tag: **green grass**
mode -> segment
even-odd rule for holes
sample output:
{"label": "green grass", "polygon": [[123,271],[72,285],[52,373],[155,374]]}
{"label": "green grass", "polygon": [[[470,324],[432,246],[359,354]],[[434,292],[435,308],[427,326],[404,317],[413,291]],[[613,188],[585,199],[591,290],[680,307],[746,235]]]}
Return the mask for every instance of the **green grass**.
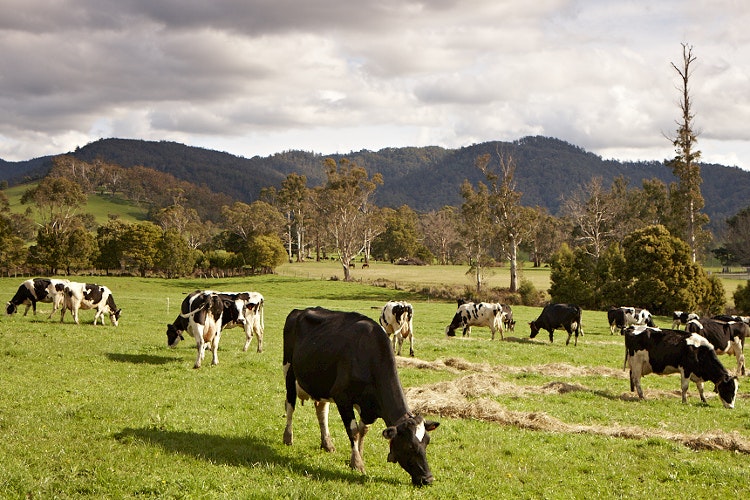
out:
{"label": "green grass", "polygon": [[[429,415],[440,421],[427,454],[436,480],[430,488],[414,489],[402,468],[386,462],[387,444],[380,436],[382,420],[373,425],[365,445],[366,476],[348,469],[348,440],[335,408],[331,413],[331,429],[337,452],[321,452],[314,411],[309,403],[297,408],[294,446],[283,446],[284,412],[281,355],[283,321],[291,308],[318,305],[361,312],[375,318],[380,304],[405,292],[359,284],[280,276],[225,280],[171,280],[103,277],[79,279],[109,285],[123,314],[119,328],[92,326],[93,312],[82,311],[82,325],[45,318],[51,306],[41,304],[38,316],[0,316],[0,428],[2,432],[0,490],[1,498],[136,498],[632,498],[651,497],[736,498],[750,493],[749,455],[725,451],[698,451],[660,436],[664,431],[693,435],[724,431],[750,442],[750,383],[743,377],[736,409],[726,411],[712,394],[707,405],[700,402],[693,384],[686,406],[679,401],[679,377],[645,376],[646,401],[633,400],[627,379],[619,375],[624,355],[621,336],[610,336],[604,312],[584,311],[584,334],[577,347],[564,345],[564,334],[558,331],[551,346],[545,336],[529,342],[527,323],[538,314],[539,308],[515,307],[518,329],[504,341],[490,342],[488,329],[474,328],[470,338],[445,338],[444,329],[456,308],[453,303],[409,297],[415,307],[416,356],[427,362],[454,357],[486,365],[493,372],[485,374],[513,387],[515,392],[472,396],[470,402],[489,401],[512,412],[542,413],[567,425],[642,428],[643,439],[628,439],[587,432],[532,430],[480,419]],[[259,290],[266,298],[265,352],[242,352],[243,334],[238,328],[224,331],[217,367],[192,368],[195,357],[194,343],[187,339],[175,349],[166,348],[165,324],[174,320],[183,295],[195,288],[212,288]],[[473,370],[458,373],[402,366],[399,370],[404,387],[424,387],[449,380],[457,384]],[[591,375],[551,375],[547,367],[552,363],[591,368]],[[554,381],[580,385],[581,390],[547,394],[539,389]],[[0,295],[8,301],[22,279],[0,279]],[[724,364],[733,368],[734,360],[723,355]],[[655,318],[658,324],[668,324],[668,318]]]}
{"label": "green grass", "polygon": [[[130,202],[116,196],[96,194],[89,194],[86,204],[79,209],[79,213],[89,213],[93,214],[97,223],[102,224],[106,223],[110,214],[116,215],[124,222],[131,223],[145,220],[148,211],[146,207],[141,206],[137,206]],[[25,213],[28,207],[32,207],[32,216],[36,222],[40,222],[37,212],[33,204],[21,204],[21,198],[25,191],[35,186],[33,183],[15,186],[7,188],[3,192],[9,200],[11,212],[18,213]]]}

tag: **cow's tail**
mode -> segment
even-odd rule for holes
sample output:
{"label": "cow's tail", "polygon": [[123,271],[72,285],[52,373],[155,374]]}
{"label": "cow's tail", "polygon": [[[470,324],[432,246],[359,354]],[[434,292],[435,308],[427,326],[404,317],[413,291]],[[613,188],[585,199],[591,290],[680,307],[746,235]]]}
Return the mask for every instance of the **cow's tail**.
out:
{"label": "cow's tail", "polygon": [[580,335],[581,336],[583,336],[582,321],[582,308],[578,306],[576,306],[577,310],[577,320],[576,333],[576,337]]}

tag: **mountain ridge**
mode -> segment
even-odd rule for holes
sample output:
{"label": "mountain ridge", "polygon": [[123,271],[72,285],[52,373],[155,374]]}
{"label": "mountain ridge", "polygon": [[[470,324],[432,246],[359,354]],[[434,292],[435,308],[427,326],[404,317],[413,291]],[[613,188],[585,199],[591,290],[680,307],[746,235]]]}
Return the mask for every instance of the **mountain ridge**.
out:
{"label": "mountain ridge", "polygon": [[[512,156],[516,164],[515,178],[523,205],[544,207],[552,214],[557,215],[564,196],[598,176],[607,188],[617,176],[624,175],[631,187],[641,187],[643,180],[657,178],[668,184],[676,180],[671,171],[660,161],[627,162],[604,159],[577,146],[555,138],[530,136],[512,142],[492,141],[451,149],[436,146],[387,148],[325,155],[321,153],[291,150],[264,157],[256,156],[249,158],[168,141],[147,141],[135,139],[101,139],[66,154],[88,162],[98,159],[125,167],[142,166],[169,173],[179,178],[248,203],[258,199],[262,187],[278,186],[289,173],[304,174],[308,179],[308,186],[321,185],[325,180],[324,158],[347,158],[366,168],[370,174],[380,172],[385,182],[375,193],[375,204],[394,208],[406,204],[418,211],[436,210],[446,205],[461,206],[459,187],[465,178],[474,184],[485,179],[474,163],[481,154],[504,154]],[[739,168],[713,164],[702,164],[704,207],[714,227],[750,204],[750,173]],[[15,184],[24,180],[43,177],[51,166],[53,155],[20,162],[0,161],[0,179]]]}

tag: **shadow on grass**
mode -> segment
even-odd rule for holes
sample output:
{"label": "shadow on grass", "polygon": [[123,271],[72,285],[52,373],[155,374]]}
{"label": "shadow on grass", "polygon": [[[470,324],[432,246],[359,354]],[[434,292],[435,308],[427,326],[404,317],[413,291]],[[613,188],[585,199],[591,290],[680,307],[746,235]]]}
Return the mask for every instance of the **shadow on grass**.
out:
{"label": "shadow on grass", "polygon": [[[298,459],[277,452],[277,446],[253,436],[239,437],[226,437],[188,431],[171,431],[150,427],[148,428],[126,428],[112,436],[119,442],[125,444],[143,444],[157,446],[170,453],[188,455],[210,463],[241,467],[262,464],[270,464],[287,469],[300,476],[308,477],[320,481],[342,481],[354,484],[363,484],[373,480],[373,478],[347,468],[329,469],[313,466]],[[400,484],[395,480],[377,479],[381,483]]]}
{"label": "shadow on grass", "polygon": [[139,364],[160,365],[171,363],[179,362],[182,360],[171,357],[143,354],[106,353],[106,355],[110,360],[123,363]]}

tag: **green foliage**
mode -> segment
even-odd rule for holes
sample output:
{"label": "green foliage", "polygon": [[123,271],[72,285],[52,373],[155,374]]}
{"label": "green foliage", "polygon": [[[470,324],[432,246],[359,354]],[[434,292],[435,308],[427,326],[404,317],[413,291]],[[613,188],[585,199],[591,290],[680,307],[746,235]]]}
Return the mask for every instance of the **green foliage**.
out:
{"label": "green foliage", "polygon": [[251,237],[247,244],[247,249],[245,253],[246,264],[253,268],[254,271],[262,273],[269,273],[287,260],[287,255],[282,242],[278,236],[274,235],[260,235]]}
{"label": "green foliage", "polygon": [[145,277],[147,272],[153,268],[156,262],[156,257],[158,250],[158,244],[162,236],[162,232],[160,228],[151,222],[142,222],[129,225],[122,237],[123,251],[123,257],[126,267],[132,267],[138,270],[141,276]]}
{"label": "green foliage", "polygon": [[571,249],[567,244],[563,243],[559,250],[552,256],[550,264],[550,278],[551,284],[549,292],[553,302],[578,304],[586,308],[594,301],[595,291],[592,277],[593,265],[593,258],[581,248]]}
{"label": "green foliage", "polygon": [[168,278],[173,278],[187,275],[192,272],[194,265],[195,259],[193,250],[189,246],[187,242],[176,229],[167,229],[163,234],[157,245],[158,258],[156,262],[157,268],[166,274]]}
{"label": "green foliage", "polygon": [[419,235],[417,225],[417,214],[407,206],[403,206],[397,211],[389,211],[385,219],[385,230],[372,241],[372,256],[379,260],[387,260],[391,262],[402,258],[413,257],[418,257],[420,253],[424,255],[431,255],[419,241]]}
{"label": "green foliage", "polygon": [[733,294],[733,298],[735,305],[735,309],[741,314],[745,315],[750,313],[750,279],[745,285],[739,284],[737,288]]}

